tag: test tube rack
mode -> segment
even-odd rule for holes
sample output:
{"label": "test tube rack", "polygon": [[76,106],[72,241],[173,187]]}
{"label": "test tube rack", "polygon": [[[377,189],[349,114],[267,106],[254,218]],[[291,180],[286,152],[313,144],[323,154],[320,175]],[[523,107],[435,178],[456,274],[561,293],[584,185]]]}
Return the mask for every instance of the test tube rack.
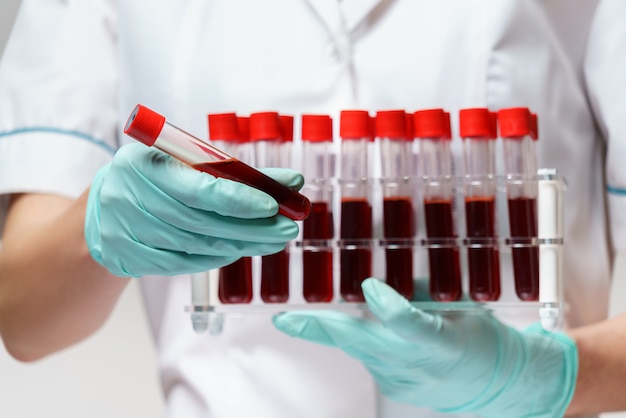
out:
{"label": "test tube rack", "polygon": [[[564,178],[554,169],[539,169],[537,173],[537,236],[521,244],[509,236],[506,203],[506,177],[497,176],[496,214],[498,219],[498,237],[495,244],[500,251],[503,288],[501,298],[491,301],[476,301],[468,298],[467,250],[475,244],[463,236],[463,178],[451,178],[455,183],[455,207],[458,237],[450,243],[460,250],[463,299],[439,303],[428,299],[428,295],[421,294],[419,285],[410,300],[413,305],[421,309],[442,314],[500,312],[505,312],[509,314],[535,312],[544,329],[559,330],[562,326],[566,306],[563,299],[562,269],[563,255],[563,194],[566,188]],[[272,313],[294,310],[327,309],[360,312],[368,308],[364,302],[350,302],[341,297],[338,269],[339,253],[346,246],[339,238],[308,243],[301,236],[287,245],[289,256],[289,296],[286,302],[276,303],[265,303],[259,295],[261,257],[252,257],[253,285],[254,294],[250,303],[224,303],[220,300],[218,270],[193,274],[191,280],[191,304],[185,308],[190,315],[193,328],[198,333],[208,331],[213,334],[220,334],[226,317],[237,317],[261,312]],[[302,253],[310,248],[331,252],[334,260],[332,279],[332,298],[326,302],[307,302],[303,296],[302,275]],[[511,258],[512,248],[529,245],[538,248],[539,268],[539,293],[537,300],[525,301],[518,299],[508,282],[513,280]],[[428,282],[428,249],[442,245],[441,241],[434,243],[424,236],[424,219],[420,205],[416,205],[418,225],[416,235],[405,243],[413,254],[413,276],[418,284]],[[362,244],[372,250],[372,276],[384,279],[385,248],[398,247],[397,240],[391,243],[381,238],[380,232],[375,232],[374,238]],[[369,180],[369,186],[372,192],[374,202],[381,199],[380,195],[381,185],[390,179]],[[407,178],[399,180],[414,182],[417,186],[414,201],[420,203],[420,178]],[[328,186],[338,190],[338,181]],[[375,220],[377,216],[377,205],[373,205]],[[337,202],[341,199],[337,192],[333,200]]]}

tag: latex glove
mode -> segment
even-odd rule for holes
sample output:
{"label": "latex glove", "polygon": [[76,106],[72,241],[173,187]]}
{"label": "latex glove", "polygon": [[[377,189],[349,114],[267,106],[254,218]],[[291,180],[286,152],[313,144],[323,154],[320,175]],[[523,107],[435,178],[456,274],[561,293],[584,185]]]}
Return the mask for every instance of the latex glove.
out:
{"label": "latex glove", "polygon": [[449,413],[471,412],[486,417],[561,417],[570,401],[574,389],[578,366],[577,350],[574,342],[564,335],[550,333],[541,329],[538,325],[521,332],[505,325],[488,313],[444,314],[432,315],[417,309],[390,287],[376,279],[366,279],[362,285],[367,305],[380,322],[370,321],[344,313],[319,311],[311,312],[294,311],[278,315],[274,319],[275,326],[287,334],[325,345],[337,347],[363,363],[373,376],[381,392],[393,400]]}
{"label": "latex glove", "polygon": [[[110,163],[99,170],[94,178],[88,198],[85,223],[85,237],[91,256],[115,275],[136,277],[148,274],[169,275],[204,271],[229,264],[242,256],[265,255],[283,250],[286,242],[298,236],[298,225],[294,222],[278,213],[278,203],[263,192],[240,183],[215,177],[191,168],[160,151],[141,144],[129,144],[120,148]],[[263,171],[292,188],[301,188],[303,181],[302,175],[286,169],[269,169]]]}

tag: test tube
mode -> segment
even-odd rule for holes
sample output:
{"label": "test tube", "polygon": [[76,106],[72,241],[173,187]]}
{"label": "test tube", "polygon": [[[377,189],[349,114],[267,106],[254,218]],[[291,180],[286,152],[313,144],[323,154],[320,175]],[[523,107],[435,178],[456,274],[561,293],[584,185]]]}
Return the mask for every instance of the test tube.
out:
{"label": "test tube", "polygon": [[412,193],[412,183],[410,182],[412,153],[411,152],[413,134],[407,135],[406,111],[402,110],[387,110],[376,112],[376,135],[379,139],[381,148],[381,164],[383,179],[383,225],[386,267],[385,279],[388,284],[407,299],[411,299],[413,295],[413,244],[412,240],[416,231],[416,226]]}
{"label": "test tube", "polygon": [[299,220],[305,219],[310,210],[310,202],[303,195],[281,184],[250,166],[220,150],[212,145],[178,128],[166,121],[165,117],[141,105],[137,105],[131,114],[125,126],[124,132],[135,139],[149,146],[153,146],[200,171],[206,172],[217,177],[221,177],[240,182],[263,191],[273,197],[279,203],[279,213],[292,219]]}
{"label": "test tube", "polygon": [[421,172],[424,180],[423,197],[424,213],[429,261],[429,293],[433,300],[442,302],[457,301],[462,297],[462,290],[459,249],[456,241],[457,237],[456,224],[454,214],[454,179],[452,169],[451,138],[449,114],[442,109],[417,110],[414,114],[414,132],[418,142],[421,165]]}
{"label": "test tube", "polygon": [[495,209],[496,180],[495,175],[495,155],[494,151],[496,134],[493,129],[494,115],[486,108],[474,108],[460,110],[460,134],[463,139],[463,144],[465,167],[465,196],[466,230],[469,278],[469,289],[470,297],[477,301],[495,301],[499,299],[501,293],[499,252],[497,244]]}
{"label": "test tube", "polygon": [[237,120],[238,116],[235,112],[229,112],[227,113],[213,113],[207,115],[209,137],[213,145],[228,154],[234,156],[236,147],[239,140],[239,129]]}
{"label": "test tube", "polygon": [[[242,257],[232,263],[222,267],[218,271],[218,297],[221,302],[226,304],[239,303],[249,303],[253,297],[252,272],[252,257]],[[241,149],[249,138],[247,124],[248,126],[248,117],[237,116],[234,112],[224,114],[209,114],[209,138],[213,143],[222,145],[228,149],[232,156],[243,161]],[[250,159],[244,159],[250,163],[255,162]]]}
{"label": "test tube", "polygon": [[[255,165],[262,168],[273,167],[281,167],[280,154],[282,139],[282,131],[278,112],[257,112],[250,115],[249,123],[250,139],[255,144]],[[267,303],[285,303],[289,297],[289,258],[288,253],[285,249],[277,253],[261,257],[261,299]]]}
{"label": "test tube", "polygon": [[282,114],[279,117],[281,132],[281,141],[279,147],[279,167],[283,167],[288,168],[292,167],[292,153],[293,143],[294,121],[294,116]]}
{"label": "test tube", "polygon": [[333,186],[330,182],[333,172],[332,139],[333,141],[332,118],[328,115],[303,114],[301,120],[301,136],[303,148],[302,157],[302,169],[307,182],[301,191],[313,202],[310,215],[303,223],[302,260],[303,264],[303,297],[308,302],[330,302],[333,298],[333,255],[332,240],[334,236],[333,199]]}
{"label": "test tube", "polygon": [[354,302],[363,302],[364,298],[361,286],[362,281],[371,276],[372,258],[371,242],[372,236],[372,207],[369,200],[368,143],[373,138],[369,113],[364,110],[345,110],[340,112],[341,160],[341,177],[340,181],[341,189],[340,238],[340,292],[345,301]]}
{"label": "test tube", "polygon": [[516,294],[522,301],[537,301],[539,297],[539,249],[532,239],[537,237],[537,181],[536,177],[537,169],[535,143],[536,130],[533,126],[533,118],[528,108],[508,108],[498,111],[498,119],[500,127],[500,135],[503,141],[504,164],[508,205],[512,257]]}

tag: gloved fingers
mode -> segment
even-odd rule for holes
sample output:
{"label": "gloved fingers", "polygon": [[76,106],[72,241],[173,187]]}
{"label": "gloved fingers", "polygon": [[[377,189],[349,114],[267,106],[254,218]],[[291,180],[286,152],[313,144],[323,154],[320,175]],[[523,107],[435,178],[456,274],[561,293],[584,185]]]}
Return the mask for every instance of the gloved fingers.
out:
{"label": "gloved fingers", "polygon": [[165,251],[183,252],[188,254],[236,257],[273,254],[284,249],[286,241],[280,240],[276,242],[254,241],[250,239],[242,240],[203,235],[181,230],[162,223],[160,227],[153,227],[151,231],[143,228],[133,232],[138,245],[158,249]]}
{"label": "gloved fingers", "polygon": [[165,223],[179,229],[203,235],[235,240],[275,243],[288,241],[296,238],[299,231],[298,225],[292,220],[282,215],[278,215],[266,218],[246,219],[224,216],[218,214],[190,208],[182,208],[178,211],[164,210],[157,209],[152,210],[153,214]]}
{"label": "gloved fingers", "polygon": [[339,348],[351,356],[368,364],[376,364],[388,366],[395,362],[404,362],[399,357],[401,353],[414,353],[414,346],[378,323],[336,311],[291,311],[274,316],[273,321],[275,327],[288,335],[324,345]]}
{"label": "gloved fingers", "polygon": [[[137,229],[149,235],[160,229],[168,230],[177,229],[182,233],[188,232],[203,235],[235,240],[258,242],[283,243],[296,237],[299,230],[298,225],[293,221],[281,215],[254,219],[244,219],[220,215],[216,213],[189,207],[152,184],[144,184],[139,188],[131,184],[127,186],[132,198],[120,194],[117,188],[105,183],[101,188],[100,197],[101,206],[115,208],[115,211],[110,211],[102,214],[103,217],[112,216],[119,218],[117,223],[124,223],[125,218],[142,219],[141,228],[133,228],[133,224],[128,226],[130,231]],[[133,216],[128,216],[133,212],[141,212]]]}
{"label": "gloved fingers", "polygon": [[463,357],[464,351],[473,350],[474,346],[480,346],[486,340],[496,338],[499,328],[503,325],[488,312],[478,310],[474,312],[430,314],[414,307],[405,298],[398,294],[395,290],[378,279],[368,278],[362,282],[363,292],[368,306],[372,312],[386,327],[405,339],[414,343],[428,352],[433,352],[436,356],[447,355],[450,359]]}
{"label": "gloved fingers", "polygon": [[[124,202],[119,202],[121,215],[117,213],[110,215],[119,217],[117,223],[126,231],[122,235],[118,229],[105,229],[101,232],[103,241],[113,242],[121,235],[127,236],[144,246],[148,247],[194,254],[242,256],[247,255],[261,255],[278,251],[283,248],[286,242],[297,235],[297,225],[292,221],[282,216],[253,220],[239,220],[235,222],[234,218],[223,218],[222,222],[217,222],[214,218],[220,215],[205,213],[205,225],[193,225],[185,221],[191,210],[180,210],[180,217],[176,217],[174,213],[163,212],[164,221],[150,213],[141,213],[142,222],[138,228],[133,222],[126,222],[123,214],[135,209],[131,207],[125,208]],[[171,220],[173,225],[166,221]]]}
{"label": "gloved fingers", "polygon": [[429,283],[429,279],[413,279],[413,292],[412,301],[417,301],[421,302],[432,301],[430,294]]}
{"label": "gloved fingers", "polygon": [[114,252],[110,254],[106,252],[102,253],[103,264],[111,273],[120,277],[132,277],[136,278],[145,275],[175,275],[201,272],[228,265],[235,261],[240,257],[226,256],[198,255],[181,252],[168,251],[152,248],[146,248],[139,259],[130,260],[119,253],[121,252]]}
{"label": "gloved fingers", "polygon": [[440,345],[448,343],[448,333],[444,332],[444,319],[439,315],[432,315],[415,308],[406,299],[385,283],[375,278],[368,278],[362,282],[363,292],[368,306],[372,313],[387,327],[399,335],[422,346]]}
{"label": "gloved fingers", "polygon": [[113,166],[121,166],[122,171],[130,169],[135,172],[136,176],[144,178],[144,182],[152,185],[187,206],[217,213],[221,215],[248,219],[270,217],[276,214],[278,210],[278,204],[272,197],[261,191],[237,182],[213,176],[190,167],[156,149],[148,148],[140,144],[129,144],[119,149],[113,161]]}
{"label": "gloved fingers", "polygon": [[285,168],[263,168],[258,170],[260,171],[284,185],[294,190],[300,190],[304,183],[304,177],[298,172],[294,170]]}

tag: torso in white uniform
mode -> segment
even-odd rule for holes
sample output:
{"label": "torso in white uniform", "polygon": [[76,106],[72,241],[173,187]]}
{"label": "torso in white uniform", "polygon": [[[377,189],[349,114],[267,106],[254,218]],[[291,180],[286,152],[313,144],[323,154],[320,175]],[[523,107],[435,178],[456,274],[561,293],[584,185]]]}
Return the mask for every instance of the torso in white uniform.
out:
{"label": "torso in white uniform", "polygon": [[[336,116],[341,109],[420,109],[441,107],[451,112],[455,127],[460,108],[528,106],[540,116],[539,166],[558,168],[567,179],[569,188],[566,197],[566,297],[571,306],[569,323],[575,325],[605,318],[609,276],[609,256],[603,195],[602,152],[582,85],[579,65],[570,50],[564,51],[540,2],[523,0],[426,1],[408,0],[266,0],[262,1],[204,0],[126,0],[118,2],[120,59],[118,123],[123,123],[135,104],[141,103],[167,116],[171,122],[203,138],[207,135],[206,114],[233,110],[242,114],[271,109],[290,114],[327,113]],[[407,417],[433,417],[439,415],[407,407],[404,413],[379,398],[369,374],[357,363],[338,351],[289,338],[274,329],[267,314],[228,320],[221,335],[194,334],[186,308],[190,301],[190,285],[187,277],[174,278],[143,278],[141,282],[159,352],[159,362],[170,417],[344,418]],[[590,23],[591,16],[581,19],[583,28]]]}

